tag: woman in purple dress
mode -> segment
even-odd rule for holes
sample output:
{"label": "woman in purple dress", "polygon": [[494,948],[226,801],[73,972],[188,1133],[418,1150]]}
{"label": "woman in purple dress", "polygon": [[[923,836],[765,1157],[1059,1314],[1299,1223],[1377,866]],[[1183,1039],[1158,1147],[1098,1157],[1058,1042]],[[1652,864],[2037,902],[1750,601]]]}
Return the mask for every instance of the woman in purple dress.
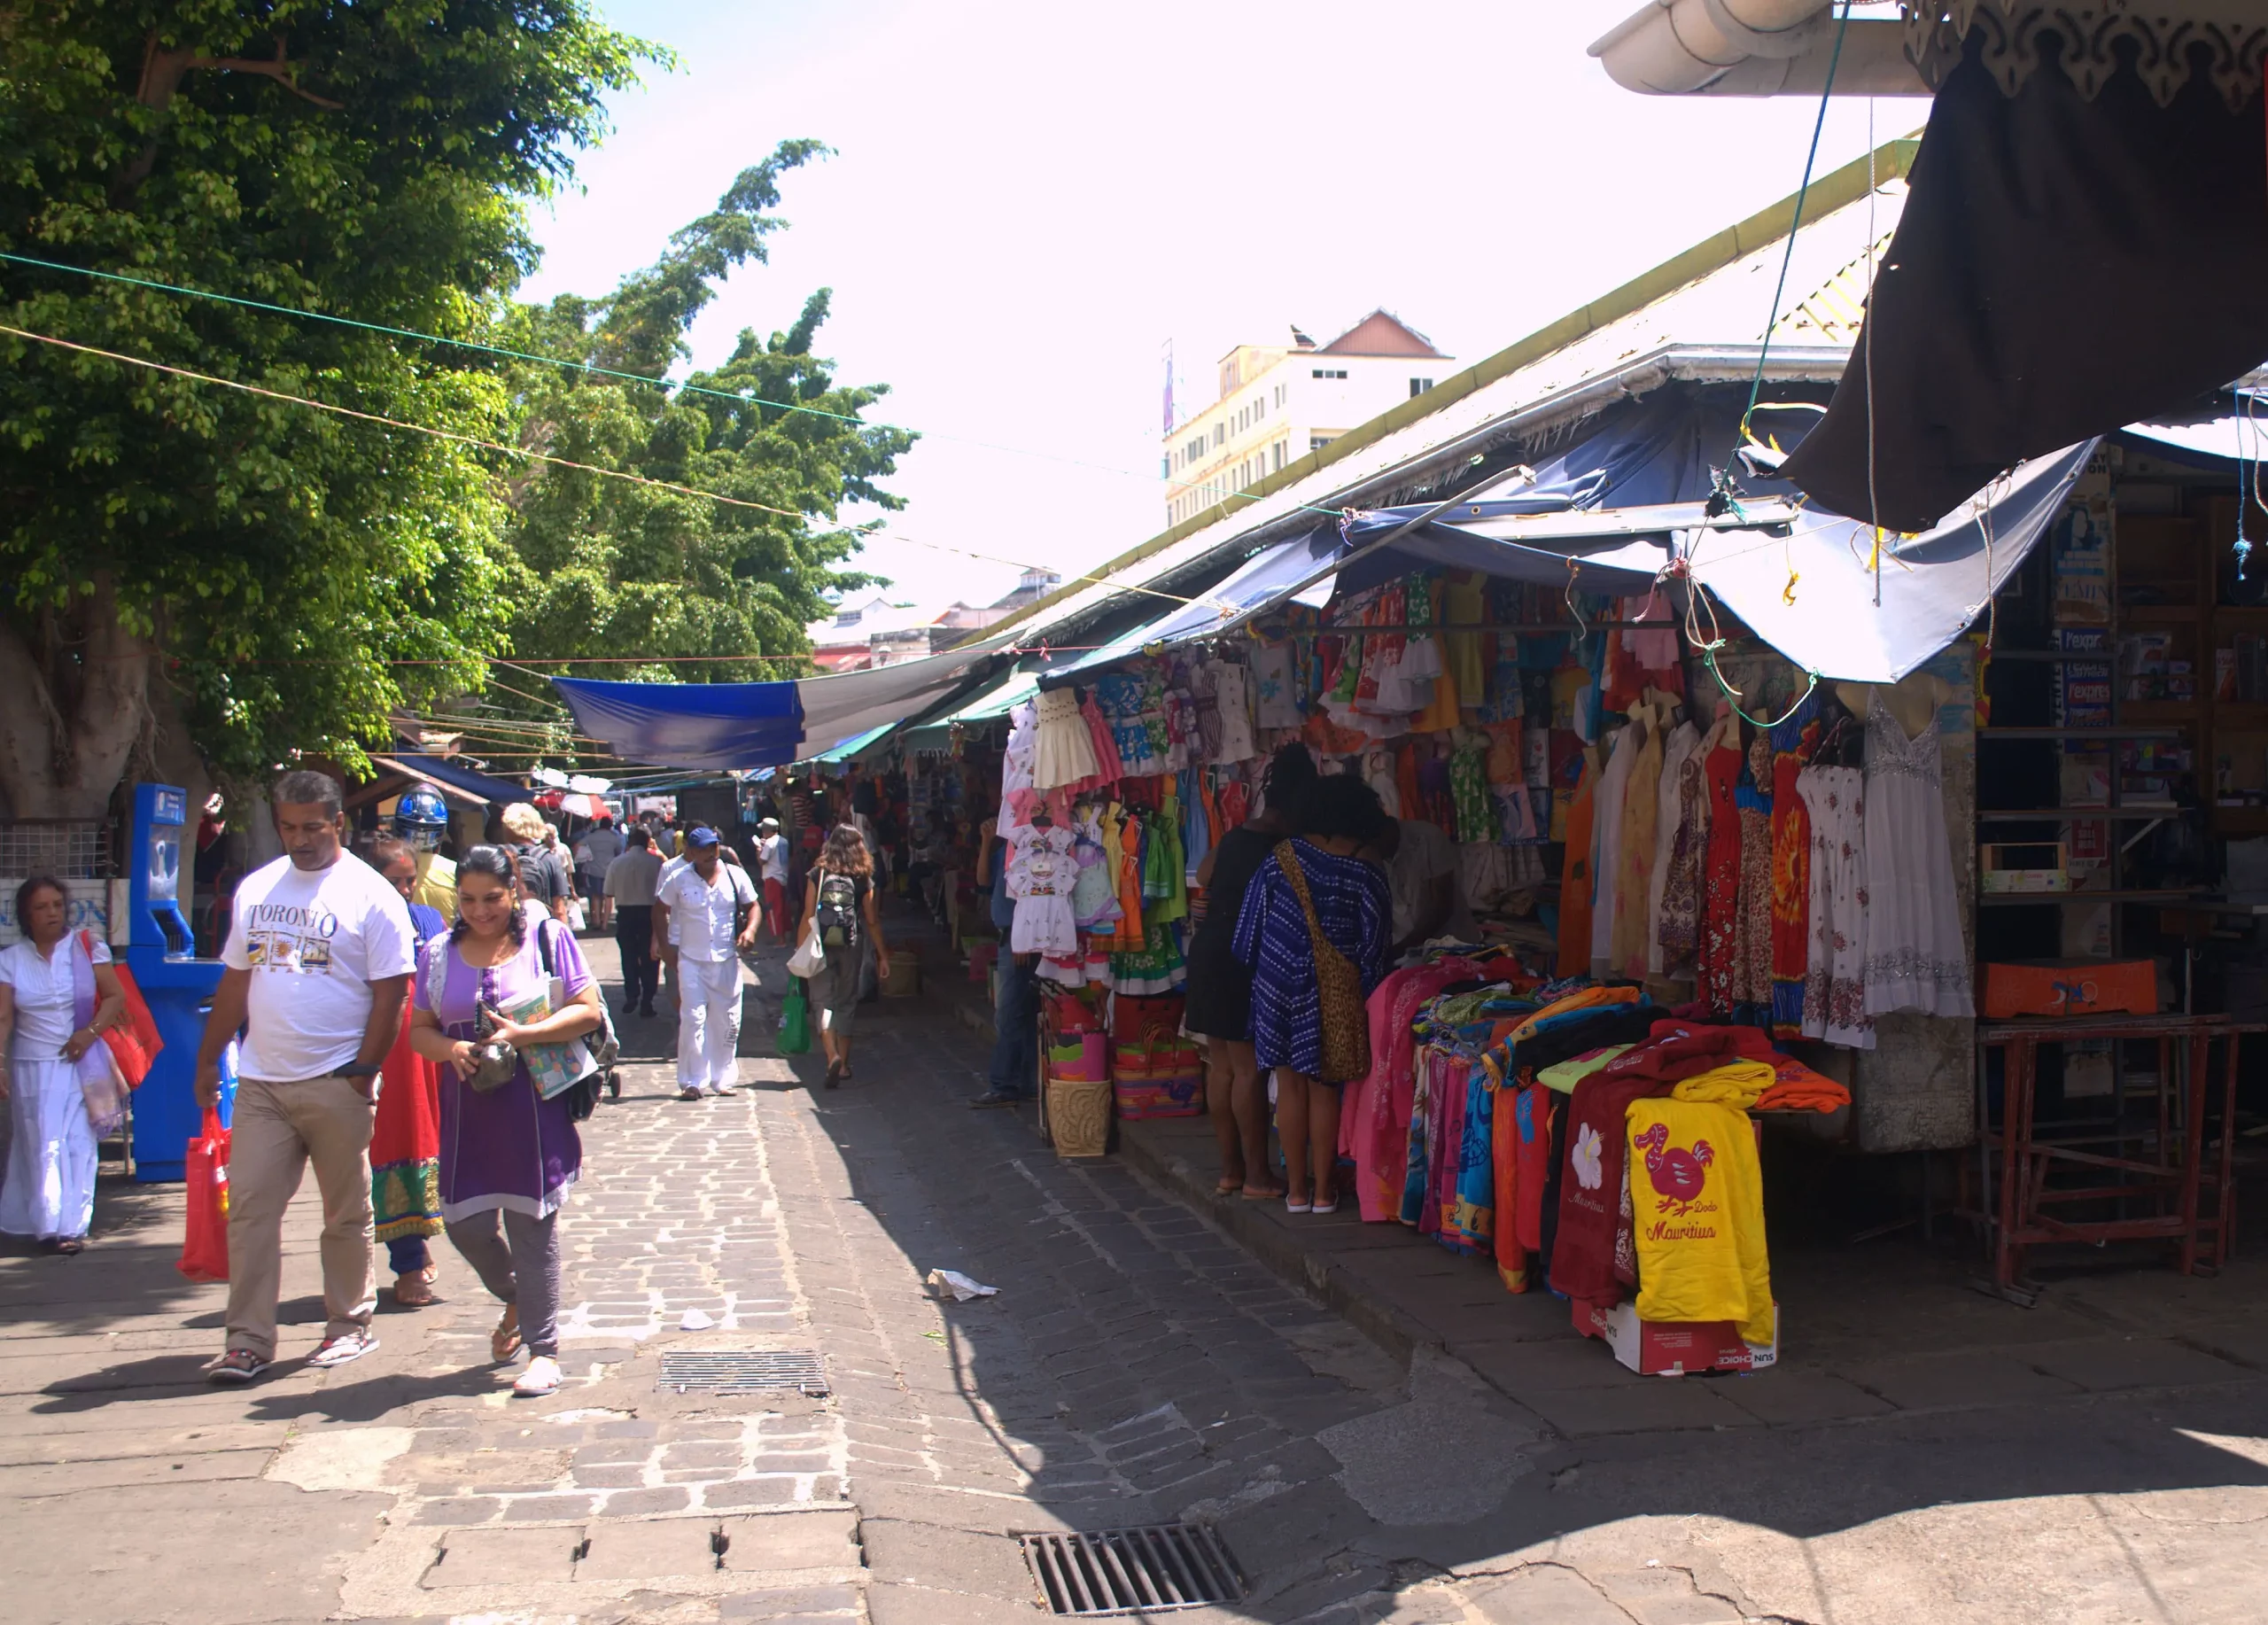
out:
{"label": "woman in purple dress", "polygon": [[566,996],[565,1007],[529,1025],[494,1019],[490,1035],[523,1050],[529,1045],[560,1043],[594,1031],[601,1022],[598,989],[571,931],[547,919],[533,929],[518,901],[517,863],[508,849],[481,844],[457,862],[458,918],[451,932],[425,945],[413,984],[413,1046],[441,1068],[439,1190],[447,1235],[506,1310],[491,1339],[496,1361],[508,1362],[524,1343],[532,1359],[512,1388],[518,1396],[547,1396],[560,1386],[556,1326],[562,1273],[558,1210],[579,1171],[581,1149],[567,1093],[542,1100],[523,1060],[508,1081],[484,1093],[467,1083],[479,1068],[475,1046],[479,1009],[509,1007],[557,978]]}

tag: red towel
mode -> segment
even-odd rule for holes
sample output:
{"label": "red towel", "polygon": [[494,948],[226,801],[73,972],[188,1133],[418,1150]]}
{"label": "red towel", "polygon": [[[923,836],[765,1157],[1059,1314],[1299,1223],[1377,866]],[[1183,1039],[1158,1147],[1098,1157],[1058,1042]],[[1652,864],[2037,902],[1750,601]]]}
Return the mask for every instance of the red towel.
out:
{"label": "red towel", "polygon": [[1653,1023],[1648,1041],[1609,1063],[1597,1076],[1603,1078],[1645,1077],[1667,1084],[1714,1069],[1731,1058],[1772,1061],[1774,1054],[1768,1037],[1759,1030],[1750,1026],[1719,1026],[1665,1019]]}
{"label": "red towel", "polygon": [[1651,1077],[1608,1077],[1603,1071],[1577,1083],[1567,1109],[1558,1219],[1551,1256],[1550,1287],[1572,1299],[1608,1306],[1619,1302],[1623,1291],[1616,1266],[1617,1236],[1627,1150],[1627,1110],[1632,1100],[1666,1092],[1666,1084]]}

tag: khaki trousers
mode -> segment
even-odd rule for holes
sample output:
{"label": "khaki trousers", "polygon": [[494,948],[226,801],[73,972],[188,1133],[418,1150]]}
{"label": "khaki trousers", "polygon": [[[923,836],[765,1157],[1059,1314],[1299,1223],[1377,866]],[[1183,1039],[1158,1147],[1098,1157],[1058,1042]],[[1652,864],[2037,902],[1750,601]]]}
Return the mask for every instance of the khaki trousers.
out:
{"label": "khaki trousers", "polygon": [[351,1080],[327,1077],[291,1083],[243,1078],[237,1090],[232,1119],[229,1180],[229,1293],[226,1347],[274,1358],[284,1213],[312,1161],[325,1216],[320,1240],[327,1338],[368,1326],[376,1304],[369,1148],[375,1108]]}

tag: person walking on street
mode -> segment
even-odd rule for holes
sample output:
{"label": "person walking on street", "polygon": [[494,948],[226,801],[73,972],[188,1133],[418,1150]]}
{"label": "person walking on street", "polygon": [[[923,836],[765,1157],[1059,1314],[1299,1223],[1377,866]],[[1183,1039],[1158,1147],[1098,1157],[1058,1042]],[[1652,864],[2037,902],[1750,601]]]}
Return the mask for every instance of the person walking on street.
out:
{"label": "person walking on street", "polygon": [[767,816],[759,820],[756,846],[765,914],[775,934],[785,943],[790,922],[786,894],[787,866],[787,842],[778,818]]}
{"label": "person walking on street", "polygon": [[645,828],[633,826],[627,835],[625,850],[609,865],[602,888],[612,908],[624,984],[624,1012],[650,1017],[656,1014],[654,1001],[658,984],[659,961],[653,951],[653,905],[663,861],[651,851],[651,837]]}
{"label": "person walking on street", "polygon": [[610,930],[612,906],[603,886],[608,868],[624,849],[624,838],[610,815],[602,815],[595,827],[586,833],[575,848],[582,890],[591,907],[590,929],[602,933]]}
{"label": "person walking on street", "polygon": [[568,921],[574,887],[565,866],[549,844],[553,828],[531,803],[516,803],[505,807],[501,821],[512,842],[522,897],[532,912],[545,914],[564,925]]}
{"label": "person walking on street", "polygon": [[369,1324],[376,1303],[369,1156],[377,1077],[399,1032],[412,960],[413,928],[404,899],[370,867],[345,851],[341,787],[325,774],[299,770],[283,776],[271,795],[275,826],[286,854],[246,877],[239,888],[197,1067],[196,1096],[206,1107],[219,1099],[221,1053],[245,1030],[233,1116],[228,1223],[229,1274],[224,1352],[206,1368],[214,1382],[250,1382],[275,1358],[284,1211],[312,1162],[325,1217],[320,1243],[327,1326],[308,1364],[323,1368],[354,1360],[377,1345]]}
{"label": "person walking on street", "polygon": [[809,980],[810,1003],[817,1015],[822,1047],[827,1065],[824,1086],[831,1090],[851,1077],[850,1041],[865,968],[871,957],[887,954],[880,922],[871,852],[855,827],[843,822],[830,832],[819,860],[808,877],[806,911],[796,940],[815,930],[826,959],[819,975]]}
{"label": "person walking on street", "polygon": [[652,935],[656,956],[661,956],[674,925],[680,1018],[677,1067],[681,1100],[698,1100],[703,1092],[721,1096],[735,1092],[737,1046],[742,1022],[741,950],[753,948],[762,911],[744,868],[723,861],[719,836],[714,828],[702,825],[687,833],[687,861],[664,882],[656,898]]}
{"label": "person walking on street", "polygon": [[446,921],[453,920],[455,904],[454,860],[440,850],[449,838],[449,822],[446,800],[435,786],[422,782],[405,791],[397,802],[392,819],[393,833],[413,851],[417,875],[408,900],[437,909]]}
{"label": "person walking on street", "polygon": [[15,894],[15,915],[22,937],[0,953],[0,1108],[12,1118],[13,1133],[4,1168],[0,1168],[0,1231],[35,1237],[51,1252],[81,1253],[90,1231],[97,1162],[97,1135],[84,1085],[112,1085],[115,1066],[100,1034],[123,1022],[127,1000],[106,945],[87,932],[68,929],[68,891],[57,879],[37,875],[22,882]]}
{"label": "person walking on street", "polygon": [[997,832],[996,820],[985,820],[981,828],[976,886],[988,894],[990,915],[1001,937],[994,1014],[995,1040],[984,1092],[968,1101],[973,1108],[1012,1107],[1027,1098],[1036,1084],[1038,999],[1036,974],[1039,954],[1017,955],[1008,949],[1015,905],[1006,890],[1009,843]]}
{"label": "person walking on street", "polygon": [[[423,1308],[437,1302],[432,1285],[437,1277],[427,1241],[443,1231],[439,1189],[439,1076],[433,1064],[415,1052],[407,1009],[400,1033],[383,1065],[369,1153],[375,1236],[386,1248],[395,1278],[391,1295],[400,1309]],[[439,910],[416,900],[417,856],[405,841],[389,836],[377,841],[370,861],[380,875],[406,900],[416,952],[450,928]]]}
{"label": "person walking on street", "polygon": [[[414,984],[412,1042],[418,1054],[442,1069],[439,1186],[447,1236],[505,1310],[492,1334],[491,1354],[498,1364],[510,1361],[524,1345],[531,1358],[511,1390],[521,1398],[547,1396],[560,1387],[557,1322],[563,1271],[559,1210],[579,1173],[581,1148],[568,1089],[544,1099],[531,1075],[524,1054],[533,1046],[562,1044],[596,1030],[602,1019],[598,988],[571,931],[546,917],[532,919],[517,901],[516,856],[506,848],[479,845],[459,863],[459,920],[449,934],[427,943]],[[555,984],[565,991],[563,1006],[524,1024],[501,1015]],[[499,1067],[485,1057],[491,1041],[509,1046],[509,1059]]]}

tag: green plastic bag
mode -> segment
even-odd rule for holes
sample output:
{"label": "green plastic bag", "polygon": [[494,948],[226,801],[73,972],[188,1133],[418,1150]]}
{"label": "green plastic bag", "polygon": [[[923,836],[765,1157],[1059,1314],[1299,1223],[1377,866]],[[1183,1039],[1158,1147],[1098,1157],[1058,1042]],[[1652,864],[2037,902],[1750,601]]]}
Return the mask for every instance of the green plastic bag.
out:
{"label": "green plastic bag", "polygon": [[779,1052],[784,1055],[799,1055],[808,1053],[812,1046],[806,984],[801,978],[791,978],[789,989],[783,1002],[783,1013],[779,1038]]}

